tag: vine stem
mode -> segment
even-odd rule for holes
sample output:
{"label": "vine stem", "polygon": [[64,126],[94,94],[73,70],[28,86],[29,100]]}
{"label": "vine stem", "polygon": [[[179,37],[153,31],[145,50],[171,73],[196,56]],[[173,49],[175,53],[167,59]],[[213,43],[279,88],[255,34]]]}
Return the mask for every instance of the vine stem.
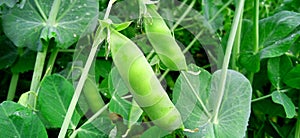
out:
{"label": "vine stem", "polygon": [[219,112],[222,101],[224,95],[225,87],[227,76],[227,74],[229,63],[232,50],[234,41],[237,31],[239,23],[242,13],[244,5],[245,0],[240,0],[238,5],[237,10],[235,13],[235,17],[234,18],[232,27],[230,32],[229,41],[228,39],[226,50],[224,59],[222,68],[221,77],[221,81],[219,85],[218,90],[220,93],[220,97],[218,97],[217,102],[216,110],[215,115],[213,121],[214,123],[218,123],[218,112]]}
{"label": "vine stem", "polygon": [[[254,34],[253,39],[254,37],[253,46],[254,55],[258,53],[259,51],[259,0],[254,0],[254,9],[255,7],[254,11],[253,22],[254,22],[253,29],[255,31]],[[254,77],[254,72],[250,72],[249,76],[248,74],[248,78],[250,81],[252,85]]]}
{"label": "vine stem", "polygon": [[15,96],[16,89],[19,77],[19,73],[13,73],[10,83],[9,89],[7,97],[7,100],[12,101]]}
{"label": "vine stem", "polygon": [[[65,118],[58,136],[58,138],[64,138],[65,136],[69,125],[75,109],[77,103],[83,87],[87,78],[88,74],[92,64],[94,58],[97,52],[97,50],[101,42],[105,39],[103,38],[97,38],[97,37],[94,39],[100,39],[96,41],[95,40],[92,46],[91,50],[86,63],[83,70],[82,74],[79,80],[78,84],[76,88],[67,112]],[[110,0],[104,17],[104,20],[107,20],[110,13],[111,8],[114,2],[116,2],[116,0]],[[101,36],[97,34],[96,34],[96,36]],[[101,33],[101,31],[98,32]],[[103,40],[99,40],[102,39],[104,39]]]}
{"label": "vine stem", "polygon": [[[32,91],[38,93],[38,88],[40,84],[40,81],[42,74],[44,66],[44,63],[46,58],[48,46],[48,44],[46,45],[43,44],[43,50],[42,52],[38,52],[37,55],[35,64],[34,71],[32,78],[30,89],[30,91]],[[27,105],[32,108],[35,109],[36,103],[36,95],[34,94],[29,94],[28,98]]]}

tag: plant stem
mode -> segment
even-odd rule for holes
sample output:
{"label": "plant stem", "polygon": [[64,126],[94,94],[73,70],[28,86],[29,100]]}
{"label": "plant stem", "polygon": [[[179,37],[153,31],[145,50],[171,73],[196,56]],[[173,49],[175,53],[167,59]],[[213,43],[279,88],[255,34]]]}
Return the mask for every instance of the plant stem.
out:
{"label": "plant stem", "polygon": [[49,14],[48,23],[52,26],[56,25],[55,24],[57,15],[60,7],[61,1],[62,0],[54,0],[53,4],[52,5],[51,10]]}
{"label": "plant stem", "polygon": [[19,77],[19,73],[13,73],[10,83],[9,89],[7,97],[7,101],[12,101],[14,99],[17,85]]}
{"label": "plant stem", "polygon": [[57,47],[55,48],[54,49],[51,54],[47,65],[47,71],[45,75],[46,76],[50,75],[52,72],[55,61],[59,51]]}
{"label": "plant stem", "polygon": [[230,33],[229,40],[228,40],[225,54],[222,68],[221,77],[221,81],[218,88],[219,88],[220,96],[217,100],[217,105],[214,118],[213,121],[214,123],[218,123],[218,112],[219,112],[222,101],[224,95],[225,87],[227,76],[228,67],[230,59],[230,57],[232,50],[235,37],[237,32],[239,21],[240,21],[243,9],[245,0],[240,0],[236,11],[235,14],[232,27]]}
{"label": "plant stem", "polygon": [[[254,0],[254,9],[255,7],[254,11],[253,24],[254,22],[253,29],[255,31],[254,34],[253,39],[254,37],[253,45],[253,49],[254,55],[258,53],[259,51],[259,0]],[[248,78],[252,85],[253,81],[254,75],[255,74],[254,72],[250,72],[250,75],[249,73]]]}
{"label": "plant stem", "polygon": [[[38,10],[41,15],[45,21],[47,21],[47,17],[41,7],[38,1],[39,0],[34,0],[35,3],[37,8],[38,8]],[[21,2],[26,1],[24,0]]]}
{"label": "plant stem", "polygon": [[[44,63],[46,58],[48,46],[48,44],[46,45],[43,44],[43,51],[37,53],[36,61],[35,64],[34,71],[31,83],[30,90],[31,91],[38,93],[38,89],[44,66]],[[34,109],[35,109],[36,99],[36,95],[32,94],[30,94],[28,98],[27,105],[28,105]]]}
{"label": "plant stem", "polygon": [[[81,126],[83,126],[87,125],[87,124],[92,122],[93,121],[98,117],[108,108],[108,104],[107,104],[104,106],[91,117]],[[78,132],[78,131],[80,128],[76,130],[75,130],[70,137],[71,138],[75,138]]]}
{"label": "plant stem", "polygon": [[[271,97],[273,92],[272,93],[258,98],[251,100],[252,103],[255,102],[266,99],[270,97]],[[292,89],[285,89],[281,90],[276,90],[282,93],[285,93],[290,91]]]}
{"label": "plant stem", "polygon": [[241,34],[242,24],[243,18],[243,14],[242,14],[240,19],[238,27],[237,34],[235,38],[234,46],[233,48],[231,61],[232,69],[238,71],[239,69],[237,65],[237,62],[240,51]]}
{"label": "plant stem", "polygon": [[[58,138],[64,138],[65,136],[69,125],[75,109],[77,103],[82,90],[88,75],[90,69],[94,58],[97,52],[99,45],[105,38],[97,38],[97,37],[94,39],[101,39],[103,40],[95,41],[94,41],[89,55],[87,61],[85,65],[81,76],[79,80],[78,84],[76,88],[67,112],[59,134]],[[110,13],[111,8],[113,4],[116,0],[110,0],[104,17],[104,20],[108,19],[108,17]],[[97,34],[94,36],[102,36],[98,34]],[[100,34],[103,31],[99,31]],[[95,44],[96,43],[98,44]]]}
{"label": "plant stem", "polygon": [[192,2],[186,10],[179,19],[174,25],[171,29],[172,32],[174,32],[174,31],[177,27],[187,15],[192,9],[196,1],[194,0]]}

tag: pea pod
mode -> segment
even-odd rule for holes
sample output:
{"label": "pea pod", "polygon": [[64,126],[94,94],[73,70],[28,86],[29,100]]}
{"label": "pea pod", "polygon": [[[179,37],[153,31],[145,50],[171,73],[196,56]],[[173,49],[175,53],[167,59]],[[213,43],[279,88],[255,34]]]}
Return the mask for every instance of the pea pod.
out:
{"label": "pea pod", "polygon": [[149,117],[158,127],[171,131],[176,129],[182,126],[182,122],[180,114],[171,101],[155,75],[151,67],[144,56],[140,49],[133,42],[123,35],[111,28],[110,38],[109,42],[111,47],[112,57],[115,64],[122,78],[126,84],[132,94],[134,99],[137,103],[146,113]]}
{"label": "pea pod", "polygon": [[186,70],[187,68],[185,57],[173,36],[172,35],[170,30],[166,24],[163,19],[157,12],[155,9],[155,5],[151,4],[152,5],[146,5],[147,9],[147,14],[148,12],[149,17],[145,17],[144,25],[146,34],[149,40],[155,51],[158,55],[161,61],[171,70]]}
{"label": "pea pod", "polygon": [[98,89],[96,83],[91,79],[93,78],[88,77],[85,82],[85,84],[83,88],[83,91],[84,95],[87,100],[89,106],[92,112],[94,112],[94,113],[101,109],[105,104],[99,92],[98,93]]}

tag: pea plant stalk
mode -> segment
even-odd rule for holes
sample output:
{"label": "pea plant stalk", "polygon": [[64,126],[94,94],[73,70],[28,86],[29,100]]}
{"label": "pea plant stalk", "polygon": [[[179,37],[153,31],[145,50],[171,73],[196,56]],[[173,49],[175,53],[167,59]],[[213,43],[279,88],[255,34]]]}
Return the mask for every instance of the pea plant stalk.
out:
{"label": "pea plant stalk", "polygon": [[223,62],[222,69],[221,77],[221,81],[219,85],[219,90],[217,90],[221,93],[219,99],[216,101],[218,101],[217,106],[215,113],[215,115],[213,121],[214,123],[218,123],[218,114],[220,107],[224,94],[226,81],[228,69],[229,63],[235,37],[237,33],[239,23],[241,19],[243,12],[242,13],[243,9],[245,0],[241,0],[238,5],[237,10],[235,13],[234,19],[233,20],[233,24],[230,32],[229,39],[227,43],[226,50]]}
{"label": "pea plant stalk", "polygon": [[[88,75],[90,69],[94,58],[97,52],[97,50],[100,44],[101,43],[103,42],[105,38],[105,34],[104,30],[105,29],[100,26],[97,31],[95,37],[94,42],[91,49],[90,53],[87,60],[77,86],[76,88],[67,112],[65,117],[60,131],[58,137],[60,138],[64,138],[65,136],[69,125],[75,109],[77,103],[82,90]],[[110,0],[104,17],[104,20],[107,20],[110,13],[110,11],[114,2],[116,2],[116,0]]]}
{"label": "pea plant stalk", "polygon": [[[34,91],[34,92],[38,93],[38,89],[43,71],[48,48],[49,44],[49,42],[40,42],[42,43],[42,47],[41,51],[37,53],[36,61],[32,78],[30,89],[30,91]],[[42,15],[45,20],[47,19],[47,25],[51,25],[51,26],[55,25],[56,19],[59,9],[61,1],[62,0],[54,0],[48,19],[46,17],[38,2],[35,0],[35,4],[36,4],[38,9],[39,9],[40,14]],[[36,99],[35,95],[31,94],[30,94],[28,98],[27,105],[32,108],[35,109],[36,105]]]}

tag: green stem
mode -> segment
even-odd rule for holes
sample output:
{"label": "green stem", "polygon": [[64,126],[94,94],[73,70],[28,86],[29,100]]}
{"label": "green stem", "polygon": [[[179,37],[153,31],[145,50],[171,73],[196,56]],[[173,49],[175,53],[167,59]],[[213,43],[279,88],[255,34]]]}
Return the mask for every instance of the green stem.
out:
{"label": "green stem", "polygon": [[59,51],[57,47],[55,48],[54,49],[51,54],[47,65],[47,70],[45,76],[47,76],[51,74],[53,69],[54,64]]}
{"label": "green stem", "polygon": [[233,0],[229,0],[228,2],[219,9],[215,15],[216,16],[214,16],[208,21],[211,22],[217,18],[226,7],[228,7]]}
{"label": "green stem", "polygon": [[237,67],[237,62],[240,51],[241,34],[242,24],[243,17],[242,16],[244,15],[241,15],[241,17],[239,23],[236,38],[235,36],[234,46],[233,48],[231,61],[232,69],[233,69],[237,71],[239,70],[238,65]]}
{"label": "green stem", "polygon": [[[87,124],[92,122],[93,121],[98,117],[108,108],[108,104],[107,104],[104,106],[91,117],[81,126],[83,126],[87,125]],[[71,138],[75,138],[77,134],[79,129],[78,129],[74,131],[70,137]]]}
{"label": "green stem", "polygon": [[[38,8],[38,10],[41,15],[45,21],[47,21],[47,17],[41,7],[38,1],[39,0],[34,0],[35,3],[37,8]],[[21,2],[26,1],[24,0]]]}
{"label": "green stem", "polygon": [[52,5],[51,10],[49,14],[48,22],[51,26],[55,26],[56,18],[60,7],[61,1],[62,0],[54,0],[53,4]]}
{"label": "green stem", "polygon": [[[64,138],[65,136],[69,125],[75,109],[77,103],[82,90],[86,80],[88,76],[89,71],[93,62],[95,56],[97,52],[98,46],[99,48],[99,43],[100,43],[106,38],[99,38],[95,37],[95,39],[102,39],[100,40],[94,41],[94,42],[89,55],[87,61],[85,65],[81,76],[79,80],[78,84],[76,88],[67,112],[62,125],[61,129],[59,133],[58,138]],[[109,14],[113,4],[116,0],[110,0],[108,5],[107,10],[104,17],[104,20],[108,19]],[[102,35],[97,34],[94,36],[98,36],[100,37]],[[97,31],[97,33],[101,33],[103,31]],[[96,43],[98,44],[95,44]]]}
{"label": "green stem", "polygon": [[295,138],[299,138],[300,136],[300,108],[299,110],[300,106],[300,94],[299,96],[298,100],[299,98],[298,109],[298,114],[296,126],[295,134]]}
{"label": "green stem", "polygon": [[[48,45],[43,45],[43,51],[37,53],[36,61],[35,64],[34,71],[31,83],[30,90],[31,91],[38,93],[38,89],[40,82],[41,77],[43,72],[44,64],[46,57],[47,53]],[[36,99],[36,95],[32,94],[30,94],[28,99],[27,104],[28,105],[34,109],[35,109]]]}
{"label": "green stem", "polygon": [[[254,9],[255,7],[254,12],[253,21],[254,25],[253,26],[254,34],[253,39],[254,37],[253,45],[253,49],[254,55],[258,53],[259,51],[259,0],[254,0]],[[253,82],[255,72],[254,74],[254,72],[250,72],[248,76],[248,78],[252,85]]]}
{"label": "green stem", "polygon": [[[272,93],[258,98],[251,100],[252,103],[255,102],[266,99],[270,97],[271,97],[273,92]],[[285,89],[281,90],[276,90],[282,93],[285,93],[291,91],[291,89]]]}
{"label": "green stem", "polygon": [[14,99],[16,90],[19,77],[19,73],[13,73],[10,83],[8,94],[7,96],[7,100],[10,101]]}
{"label": "green stem", "polygon": [[235,17],[234,18],[232,27],[230,33],[229,39],[227,43],[226,50],[223,63],[221,75],[221,81],[219,85],[219,89],[220,95],[217,100],[217,105],[214,118],[213,121],[214,123],[218,123],[218,112],[219,112],[222,101],[224,95],[225,87],[227,76],[227,74],[229,63],[232,50],[234,41],[237,31],[240,19],[241,19],[241,17],[244,5],[245,0],[240,0],[239,3],[239,4],[235,13]]}
{"label": "green stem", "polygon": [[172,32],[174,32],[174,31],[177,27],[187,15],[192,9],[196,1],[194,0],[192,2],[186,10],[175,24],[171,29]]}

